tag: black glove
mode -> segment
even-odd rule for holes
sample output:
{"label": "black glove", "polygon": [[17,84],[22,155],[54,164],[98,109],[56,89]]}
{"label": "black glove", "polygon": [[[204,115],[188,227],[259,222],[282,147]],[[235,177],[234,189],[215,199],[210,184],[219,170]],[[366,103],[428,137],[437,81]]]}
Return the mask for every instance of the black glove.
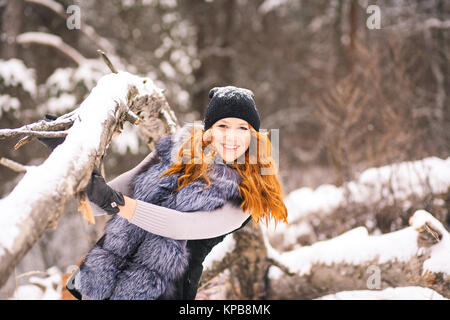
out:
{"label": "black glove", "polygon": [[120,211],[117,205],[124,205],[125,201],[122,193],[115,190],[108,186],[106,182],[98,170],[95,167],[92,173],[91,178],[86,188],[86,190],[89,200],[94,203],[100,207],[110,215],[118,213]]}
{"label": "black glove", "polygon": [[[53,151],[58,145],[64,142],[65,138],[66,137],[58,138],[42,138],[40,137],[36,139],[39,141],[51,150]],[[50,114],[46,114],[43,120],[48,121],[46,122],[52,121],[57,119],[57,116],[52,115]]]}

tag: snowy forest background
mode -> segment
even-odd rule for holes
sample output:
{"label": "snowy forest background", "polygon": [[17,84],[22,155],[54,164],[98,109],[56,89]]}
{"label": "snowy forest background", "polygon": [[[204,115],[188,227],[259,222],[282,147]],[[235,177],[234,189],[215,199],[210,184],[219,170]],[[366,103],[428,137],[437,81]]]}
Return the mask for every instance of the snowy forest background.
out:
{"label": "snowy forest background", "polygon": [[[351,230],[347,237],[326,250],[313,251],[300,257],[312,265],[322,256],[332,260],[349,242],[359,242],[365,229],[369,236],[389,235],[407,228],[416,210],[425,210],[433,216],[435,227],[441,231],[437,262],[431,264],[438,275],[433,292],[424,284],[389,280],[402,274],[381,275],[381,290],[340,292],[332,298],[450,298],[450,250],[450,240],[446,231],[450,229],[450,78],[450,2],[443,0],[382,1],[346,0],[319,1],[281,0],[116,0],[112,1],[0,0],[0,128],[17,128],[40,119],[47,113],[61,115],[74,109],[84,100],[100,78],[110,72],[95,50],[103,49],[119,69],[151,78],[164,94],[181,123],[203,119],[210,88],[229,84],[252,89],[261,117],[261,128],[280,130],[279,161],[280,176],[289,212],[289,226],[262,228],[272,255],[300,274],[306,273],[287,253],[335,238]],[[21,261],[0,291],[0,298],[60,299],[60,276],[80,259],[102,234],[104,222],[100,218],[95,226],[86,223],[76,209],[77,204],[74,199],[66,207],[56,229],[48,229]],[[137,164],[150,151],[136,128],[129,124],[114,140],[104,162],[107,181]],[[15,139],[1,140],[0,156],[28,165],[40,165],[51,153],[36,141],[14,151]],[[306,292],[305,283],[283,279],[270,292],[259,296],[273,298],[318,298],[321,291]],[[240,298],[239,293],[229,289],[226,273],[200,290],[198,298]],[[24,176],[0,165],[0,197],[6,197]],[[81,29],[68,29],[66,9],[72,4],[80,7]],[[352,274],[336,279],[323,273],[325,287],[335,280],[344,283],[347,290],[361,288]],[[368,28],[368,5],[379,5],[381,21],[380,29]],[[379,255],[392,255],[390,242],[381,244]],[[267,278],[279,279],[281,270],[271,266]],[[362,284],[370,277],[365,267],[360,270]],[[216,250],[225,250],[233,243],[226,241]],[[349,253],[353,258],[367,253],[363,250]],[[338,293],[331,288],[325,292]],[[424,218],[422,213],[415,223]]]}

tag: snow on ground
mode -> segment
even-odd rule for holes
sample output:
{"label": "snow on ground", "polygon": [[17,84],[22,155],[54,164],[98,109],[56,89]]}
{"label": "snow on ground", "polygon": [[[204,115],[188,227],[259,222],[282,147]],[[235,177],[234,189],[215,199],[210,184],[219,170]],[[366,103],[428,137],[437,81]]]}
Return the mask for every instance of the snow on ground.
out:
{"label": "snow on ground", "polygon": [[313,300],[449,300],[431,289],[423,287],[412,286],[410,287],[405,287],[387,288],[383,290],[364,290],[344,291],[328,295]]}
{"label": "snow on ground", "polygon": [[56,267],[52,267],[47,269],[45,277],[32,276],[28,280],[29,283],[18,286],[14,292],[10,300],[60,300],[61,298],[62,283],[61,278],[62,274],[60,270]]}

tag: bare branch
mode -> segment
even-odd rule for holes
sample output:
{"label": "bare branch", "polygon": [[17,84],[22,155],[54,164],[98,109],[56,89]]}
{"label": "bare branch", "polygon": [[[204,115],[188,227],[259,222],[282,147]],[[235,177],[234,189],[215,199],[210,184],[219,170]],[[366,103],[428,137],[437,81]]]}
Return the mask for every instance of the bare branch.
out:
{"label": "bare branch", "polygon": [[36,138],[34,137],[30,136],[26,136],[22,138],[14,145],[14,150],[17,150],[24,145],[34,140]]}
{"label": "bare branch", "polygon": [[[113,55],[118,60],[115,48],[109,40],[97,34],[94,29],[89,25],[87,25],[84,20],[80,27],[80,31],[87,37],[97,46],[101,48],[103,51],[108,52]],[[68,16],[63,6],[55,1],[51,0],[26,0],[26,2],[35,4],[43,6],[52,11],[57,15],[63,19],[66,20]]]}
{"label": "bare branch", "polygon": [[115,68],[110,60],[104,52],[100,50],[97,50],[97,52],[103,59],[106,64],[113,73],[118,73],[117,69]]}
{"label": "bare branch", "polygon": [[137,125],[139,124],[141,120],[135,113],[130,110],[129,110],[126,115],[126,120],[135,125]]}
{"label": "bare branch", "polygon": [[20,173],[24,173],[28,171],[27,170],[28,166],[26,166],[12,160],[2,157],[0,159],[0,164],[11,169],[12,170]]}
{"label": "bare branch", "polygon": [[19,35],[16,39],[18,43],[23,44],[38,44],[43,45],[50,46],[60,51],[73,60],[77,65],[81,65],[86,62],[86,58],[82,55],[75,49],[69,45],[64,42],[60,37],[52,34],[41,32],[27,32]]}

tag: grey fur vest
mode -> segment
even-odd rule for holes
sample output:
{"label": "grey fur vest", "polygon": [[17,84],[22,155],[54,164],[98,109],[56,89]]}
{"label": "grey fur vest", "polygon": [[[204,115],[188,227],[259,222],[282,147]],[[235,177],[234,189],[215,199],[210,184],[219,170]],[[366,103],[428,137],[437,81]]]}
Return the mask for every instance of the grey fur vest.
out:
{"label": "grey fur vest", "polygon": [[[209,245],[208,241],[196,240],[192,241],[193,246],[185,240],[175,240],[150,233],[132,224],[116,214],[111,218],[106,227],[104,235],[88,253],[80,267],[80,293],[94,299],[125,299],[129,300],[140,299],[179,299],[186,296],[182,292],[187,278],[186,273],[189,266],[199,258],[197,252],[193,252],[198,243]],[[186,212],[201,210],[211,211],[221,206],[228,201],[241,202],[238,192],[238,186],[241,178],[236,170],[223,163],[213,163],[209,175],[211,186],[203,190],[207,184],[202,178],[175,192],[171,192],[176,188],[179,174],[160,176],[165,170],[169,169],[182,142],[190,135],[192,124],[188,124],[172,135],[166,135],[159,140],[156,147],[159,161],[142,170],[133,180],[134,194],[133,198],[180,211]]]}

